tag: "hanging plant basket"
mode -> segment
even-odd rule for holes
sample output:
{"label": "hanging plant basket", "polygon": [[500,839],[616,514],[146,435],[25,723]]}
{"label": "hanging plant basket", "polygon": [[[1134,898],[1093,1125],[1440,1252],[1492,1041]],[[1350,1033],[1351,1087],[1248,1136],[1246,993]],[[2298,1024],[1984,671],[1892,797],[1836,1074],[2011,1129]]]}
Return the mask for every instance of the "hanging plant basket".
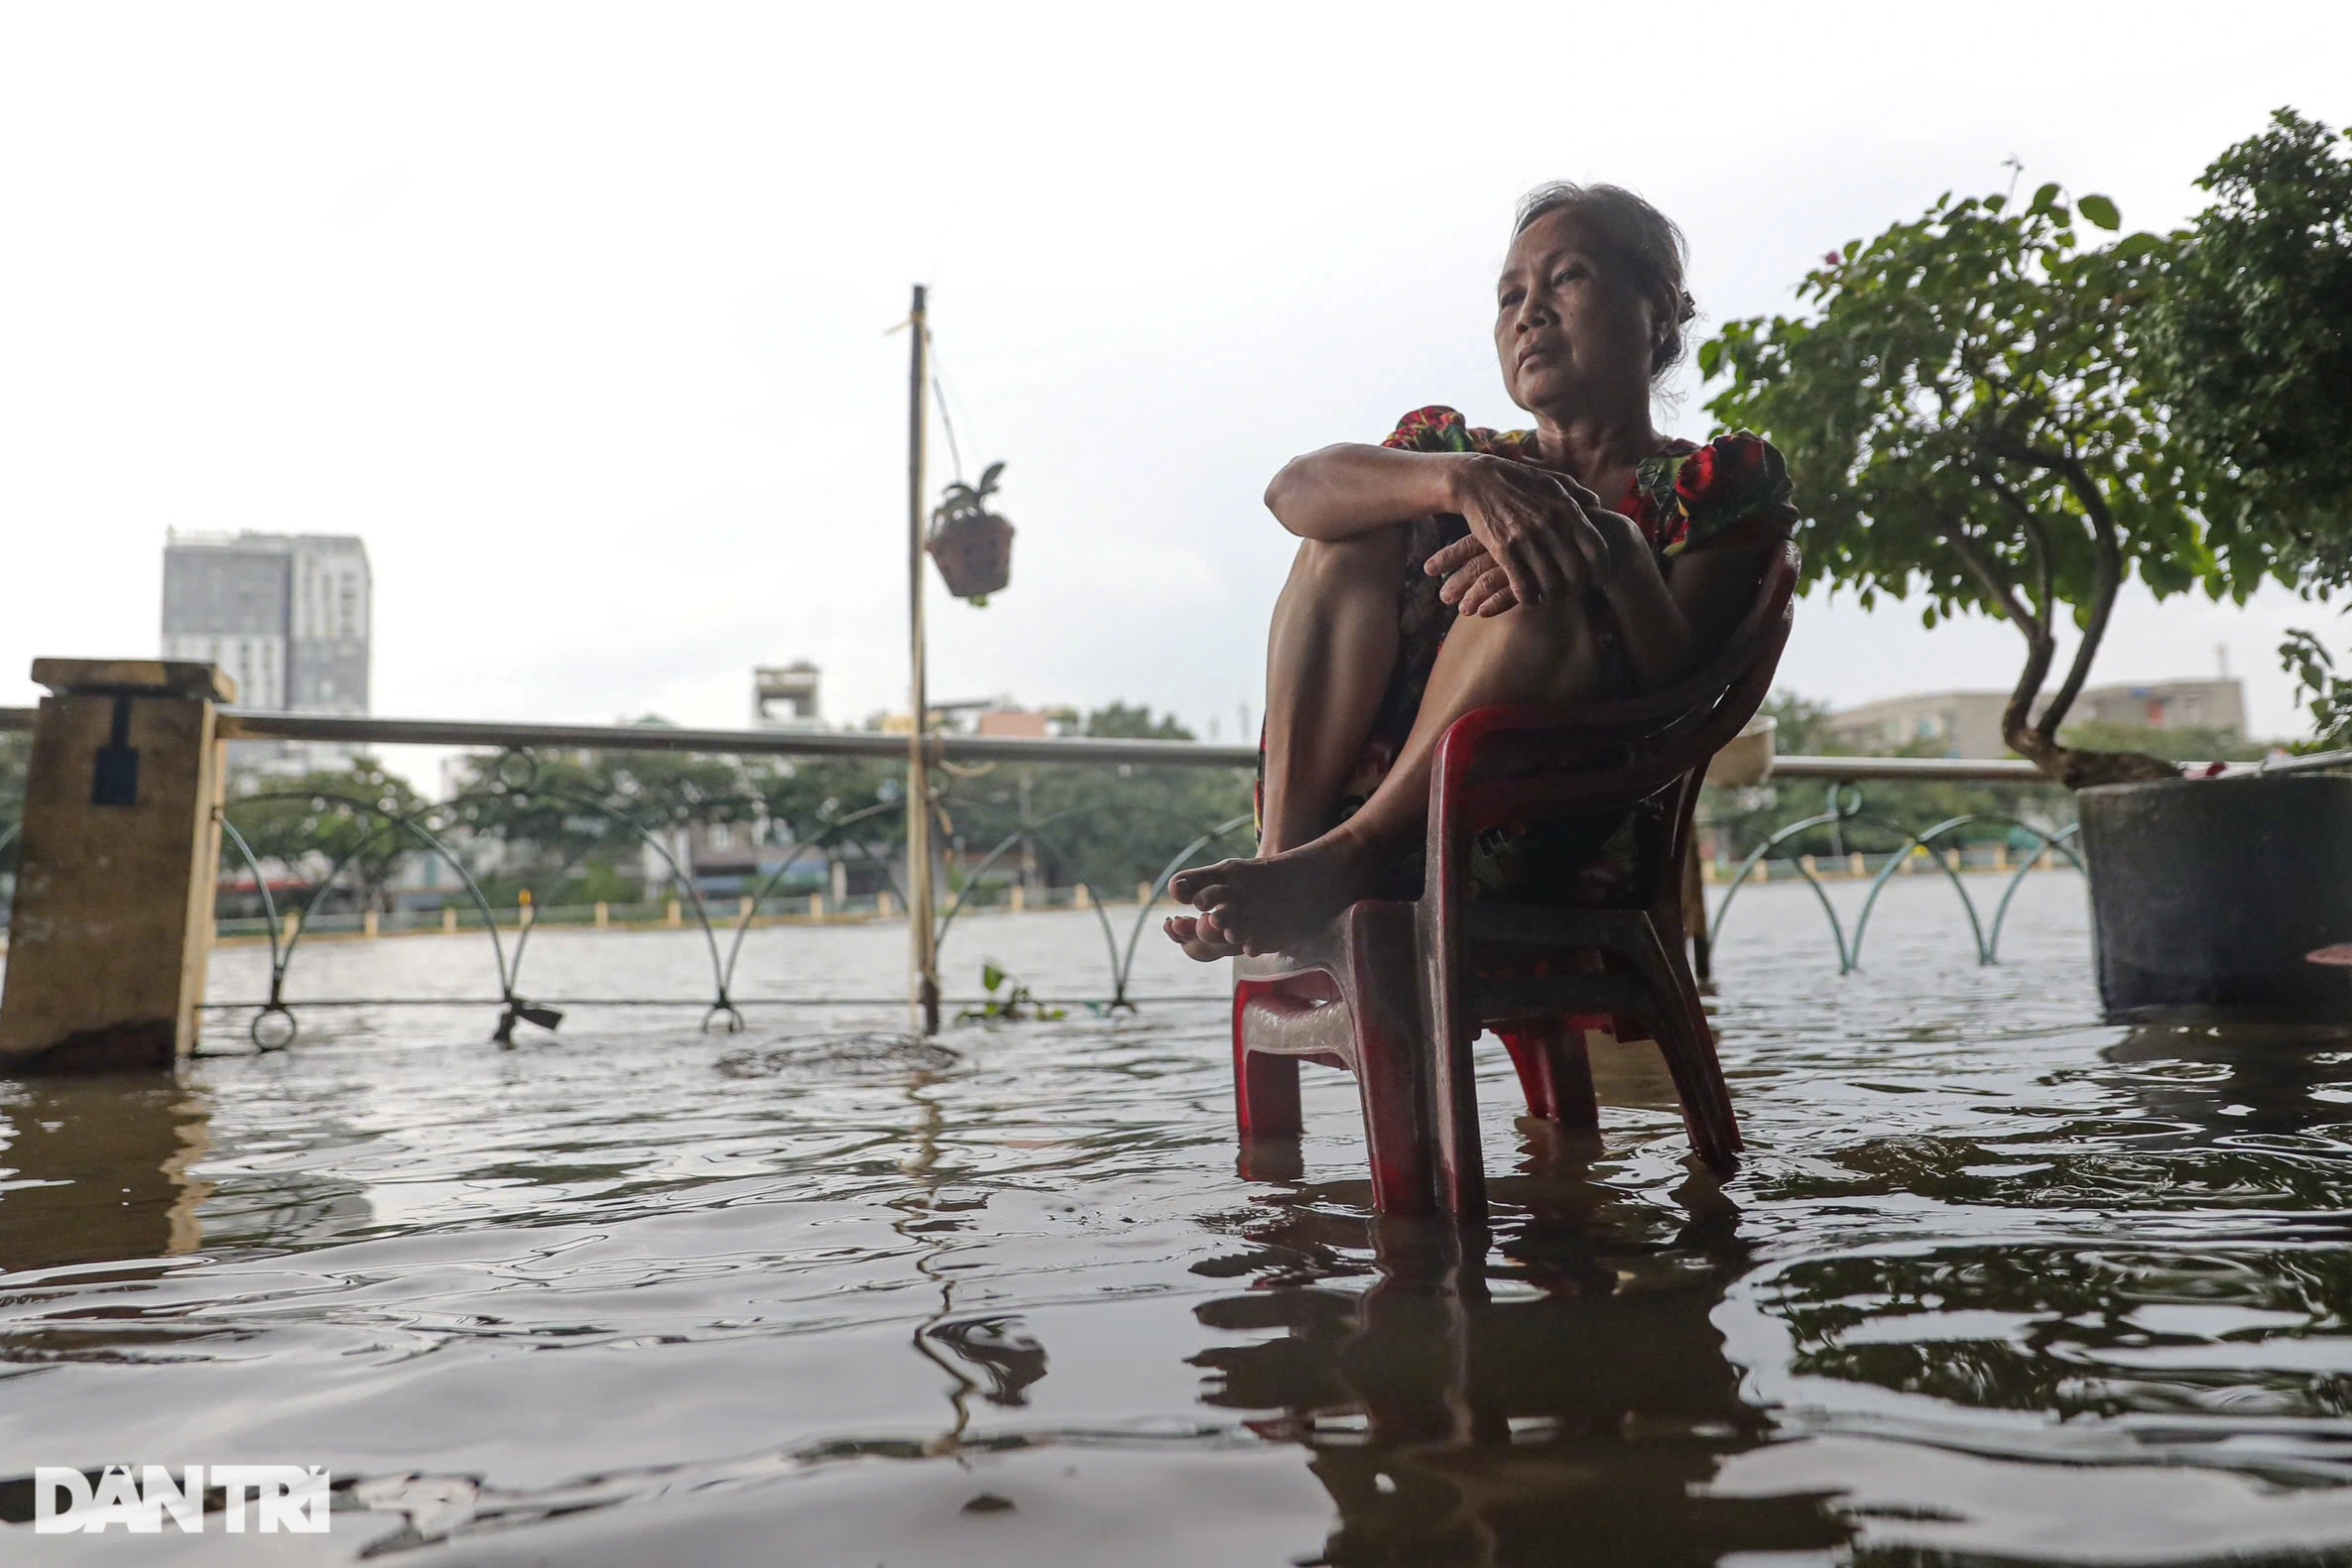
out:
{"label": "hanging plant basket", "polygon": [[1013,525],[986,507],[1004,463],[999,462],[988,467],[976,488],[959,482],[949,485],[938,508],[934,512],[926,546],[952,595],[979,605],[1009,584]]}

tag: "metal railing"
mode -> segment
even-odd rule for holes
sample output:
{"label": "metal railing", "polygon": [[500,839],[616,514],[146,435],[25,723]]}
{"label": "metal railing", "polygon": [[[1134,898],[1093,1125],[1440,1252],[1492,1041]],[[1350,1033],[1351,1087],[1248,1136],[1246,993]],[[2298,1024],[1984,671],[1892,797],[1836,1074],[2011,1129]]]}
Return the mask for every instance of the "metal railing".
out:
{"label": "metal railing", "polygon": [[[904,760],[909,745],[905,734],[868,731],[681,728],[650,725],[546,724],[305,714],[230,708],[222,710],[219,732],[223,740],[281,740],[389,745],[437,745],[489,751],[530,749],[643,751]],[[1223,768],[1254,768],[1257,755],[1254,746],[1136,739],[1004,737],[938,733],[928,738],[934,759],[955,762],[1076,762]],[[1849,782],[2047,782],[2027,760],[1782,755],[1772,764],[1772,779]],[[2352,749],[2224,766],[2225,776],[2287,774],[2352,768]],[[0,706],[0,730],[31,730],[37,709]]]}
{"label": "metal railing", "polygon": [[[1827,782],[1826,809],[1773,831],[1732,869],[1707,924],[1710,946],[1720,941],[1731,906],[1748,881],[1792,873],[1809,887],[1823,912],[1841,973],[1857,968],[1872,916],[1888,880],[1923,860],[1957,893],[1979,962],[1996,963],[2005,920],[2028,871],[2060,859],[2081,870],[2072,826],[2050,827],[1990,813],[1961,813],[1916,830],[1864,811],[1859,784],[2043,784],[2047,780],[2026,760],[1784,756],[1773,761],[1769,783]],[[777,911],[772,898],[811,856],[876,858],[864,834],[904,806],[886,801],[841,816],[790,851],[728,919],[716,913],[663,835],[606,802],[535,783],[539,753],[637,752],[904,762],[910,745],[905,733],[519,723],[314,715],[226,709],[218,726],[223,740],[444,746],[514,757],[488,772],[489,788],[536,795],[607,822],[617,838],[659,862],[708,952],[712,994],[702,1002],[704,1027],[741,1028],[745,1004],[789,999],[741,997],[734,982],[747,931]],[[520,981],[535,922],[494,908],[475,875],[445,836],[468,796],[403,812],[376,801],[338,795],[323,798],[377,825],[310,886],[302,910],[279,909],[261,862],[230,813],[275,798],[322,799],[316,791],[264,791],[229,802],[223,813],[224,838],[253,874],[271,953],[269,995],[257,1003],[207,1005],[254,1010],[249,1032],[265,1048],[290,1043],[297,1029],[285,980],[306,933],[322,931],[319,906],[358,855],[392,839],[449,866],[467,913],[462,928],[487,936],[500,995],[474,1004],[499,1008],[496,1037],[508,1038],[520,1021],[552,1025],[561,1013],[525,997]],[[931,761],[951,765],[1026,764],[1241,770],[1256,766],[1255,747],[1138,739],[1002,737],[938,733],[926,738]],[[1109,993],[1090,1006],[1132,1009],[1134,961],[1144,928],[1172,878],[1206,852],[1244,853],[1247,817],[1237,816],[1196,833],[1138,894],[1135,920],[1120,939],[1101,891],[1081,881],[1075,903],[1094,910],[1105,943]],[[1849,932],[1810,856],[1786,853],[1809,835],[1829,834],[1835,856],[1848,858],[1844,834],[1869,828],[1886,845]],[[2028,841],[2031,852],[2015,866],[1988,921],[1962,881],[1962,839],[1991,830]],[[942,940],[989,874],[1015,849],[1052,848],[1057,818],[1009,821],[934,921],[933,940]],[[2291,774],[2352,767],[2352,750],[2227,768],[2227,774]],[[985,818],[991,802],[947,799],[942,791],[934,809]],[[31,729],[36,709],[0,707],[0,731]],[[906,903],[888,858],[879,861],[879,880]],[[348,1006],[381,999],[326,999],[303,1007]],[[633,999],[651,1005],[689,1005],[688,999]]]}

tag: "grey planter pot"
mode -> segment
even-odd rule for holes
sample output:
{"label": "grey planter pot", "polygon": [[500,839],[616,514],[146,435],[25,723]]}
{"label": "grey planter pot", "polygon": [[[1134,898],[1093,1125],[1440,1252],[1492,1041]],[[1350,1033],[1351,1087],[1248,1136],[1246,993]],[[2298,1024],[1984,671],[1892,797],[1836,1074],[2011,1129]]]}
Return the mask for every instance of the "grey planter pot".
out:
{"label": "grey planter pot", "polygon": [[2352,1022],[2352,970],[2309,964],[2305,955],[2322,946],[2352,940],[2352,777],[2290,776],[2108,785],[2083,789],[2076,796],[2089,879],[2096,962],[2102,1000],[2110,1019],[2203,1018]]}

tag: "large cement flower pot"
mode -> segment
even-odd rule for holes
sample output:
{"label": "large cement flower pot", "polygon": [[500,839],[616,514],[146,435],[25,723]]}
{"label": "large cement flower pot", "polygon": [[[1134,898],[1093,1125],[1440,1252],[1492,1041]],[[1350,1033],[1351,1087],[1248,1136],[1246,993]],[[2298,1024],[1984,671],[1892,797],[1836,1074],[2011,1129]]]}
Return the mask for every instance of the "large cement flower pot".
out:
{"label": "large cement flower pot", "polygon": [[2111,1018],[2258,1018],[2352,1022],[2352,970],[2307,962],[2314,949],[2352,940],[2352,777],[2287,776],[2122,784],[2085,788],[2076,795],[2089,877],[2097,970],[2103,1004]]}

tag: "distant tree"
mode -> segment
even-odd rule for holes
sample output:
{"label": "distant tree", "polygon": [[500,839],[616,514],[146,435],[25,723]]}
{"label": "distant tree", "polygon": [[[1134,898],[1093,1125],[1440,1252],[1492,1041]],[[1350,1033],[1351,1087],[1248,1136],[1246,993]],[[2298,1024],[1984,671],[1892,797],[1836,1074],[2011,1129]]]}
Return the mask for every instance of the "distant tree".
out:
{"label": "distant tree", "polygon": [[22,732],[0,732],[0,838],[9,841],[0,851],[0,874],[12,873],[17,863],[15,833],[21,824],[30,750],[30,736]]}
{"label": "distant tree", "polygon": [[[1046,823],[1039,834],[1047,869],[1054,878],[1121,892],[1156,878],[1177,852],[1202,833],[1251,809],[1250,780],[1237,771],[1151,765],[1092,766],[1052,765],[1018,771],[1005,768],[956,787],[949,807],[966,842],[985,851],[1017,824],[1025,771],[1031,820]],[[1077,727],[1088,737],[1192,741],[1195,735],[1171,715],[1154,715],[1150,707],[1116,702],[1088,713]],[[1246,825],[1219,853],[1247,852],[1251,838]],[[958,813],[951,803],[959,797],[969,806]]]}
{"label": "distant tree", "polygon": [[[1734,321],[1699,351],[1703,371],[1728,383],[1707,407],[1726,425],[1754,427],[1784,449],[1809,521],[1802,535],[1807,577],[1857,589],[1861,603],[1923,596],[1925,623],[1968,609],[2005,617],[2023,634],[2028,654],[2002,719],[2007,743],[2066,785],[2172,777],[2171,765],[2143,753],[2076,750],[2059,733],[2088,675],[2122,585],[2134,573],[2161,599],[2195,586],[2244,596],[2265,571],[2264,551],[2217,556],[2205,541],[2198,510],[2220,479],[2200,450],[2175,438],[2142,371],[2134,326],[2160,292],[2172,242],[2144,233],[2095,249],[2078,242],[2075,218],[2112,232],[2120,223],[2112,201],[2091,194],[2069,204],[2052,182],[2020,203],[2000,194],[1940,199],[1921,216],[1832,254],[1797,287],[1812,314]],[[2035,712],[2066,622],[2080,630],[2074,656],[2045,706]]]}
{"label": "distant tree", "polygon": [[[617,750],[538,756],[521,768],[499,753],[466,758],[450,815],[474,837],[504,845],[499,880],[532,890],[542,901],[584,899],[587,881],[610,889],[610,878],[641,864],[643,840],[636,828],[656,834],[690,823],[751,822],[763,814],[760,792],[739,761],[730,757],[661,751]],[[665,721],[648,717],[638,723],[660,727]]]}
{"label": "distant tree", "polygon": [[[293,780],[254,779],[238,794],[247,804],[230,803],[229,818],[258,858],[313,883],[340,870],[358,908],[382,908],[391,881],[402,862],[418,850],[418,840],[399,826],[399,820],[418,814],[428,802],[414,786],[372,757],[363,754],[341,769],[314,770]],[[223,836],[222,865],[230,876],[246,875],[244,860]]]}
{"label": "distant tree", "polygon": [[[640,852],[637,837],[596,809],[610,794],[607,773],[591,758],[566,755],[536,756],[526,771],[495,753],[464,758],[459,775],[459,791],[450,803],[449,818],[468,840],[497,843],[500,876],[545,896],[549,882],[595,856],[608,866],[635,862]],[[476,876],[486,870],[485,857],[469,852]]]}
{"label": "distant tree", "polygon": [[[748,778],[774,827],[797,843],[816,840],[844,818],[871,807],[903,801],[907,767],[903,761],[862,758],[792,758],[754,764]],[[882,810],[860,821],[848,836],[867,846],[903,844],[906,832],[905,811]]]}
{"label": "distant tree", "polygon": [[1807,698],[1797,693],[1775,690],[1760,709],[1761,716],[1772,718],[1776,724],[1774,748],[1778,754],[1803,756],[1836,754],[1849,750],[1832,735],[1829,724],[1832,708],[1828,702]]}

